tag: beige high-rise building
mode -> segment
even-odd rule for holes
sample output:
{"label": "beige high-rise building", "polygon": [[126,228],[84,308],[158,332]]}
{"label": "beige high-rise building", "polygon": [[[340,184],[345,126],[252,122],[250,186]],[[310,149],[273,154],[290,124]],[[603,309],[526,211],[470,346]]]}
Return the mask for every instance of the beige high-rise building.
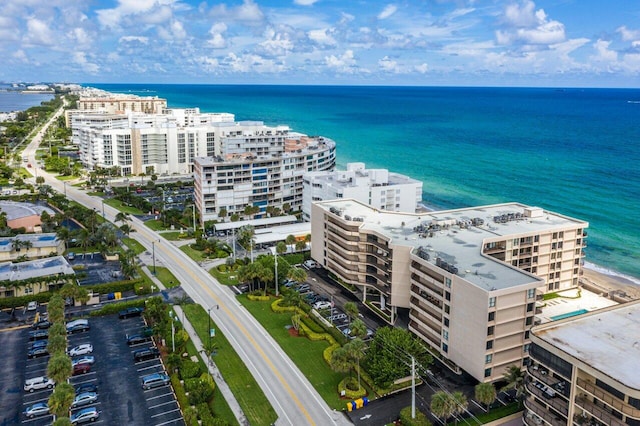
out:
{"label": "beige high-rise building", "polygon": [[409,328],[454,370],[465,370],[480,381],[493,381],[501,378],[507,366],[514,365],[522,366],[529,347],[529,330],[535,321],[537,295],[548,290],[577,286],[582,262],[586,222],[536,208],[514,203],[418,214],[382,211],[353,200],[335,200],[313,203],[311,219],[312,239],[312,258],[335,275],[340,283],[356,292],[370,309],[391,324],[395,324],[399,309],[409,308]]}
{"label": "beige high-rise building", "polygon": [[529,426],[548,425],[554,426],[575,425],[611,426],[640,425],[640,302],[633,302],[534,327],[531,332],[530,364],[527,369],[524,423]]}

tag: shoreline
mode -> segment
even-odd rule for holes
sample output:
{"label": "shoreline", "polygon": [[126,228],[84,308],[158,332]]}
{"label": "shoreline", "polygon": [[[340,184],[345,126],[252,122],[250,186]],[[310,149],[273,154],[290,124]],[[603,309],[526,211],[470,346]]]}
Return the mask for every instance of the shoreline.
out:
{"label": "shoreline", "polygon": [[625,293],[632,299],[640,299],[640,284],[632,280],[618,274],[616,274],[613,270],[611,274],[602,272],[602,268],[600,268],[595,265],[586,265],[582,267],[583,275],[579,280],[603,290],[603,292],[608,292],[617,291]]}

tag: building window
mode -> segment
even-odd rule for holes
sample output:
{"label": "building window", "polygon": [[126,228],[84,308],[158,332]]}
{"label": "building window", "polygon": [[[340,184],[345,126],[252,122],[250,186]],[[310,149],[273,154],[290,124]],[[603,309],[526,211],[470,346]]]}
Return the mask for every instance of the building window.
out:
{"label": "building window", "polygon": [[447,353],[448,351],[448,346],[445,342],[444,344],[443,342],[442,347],[443,352]]}
{"label": "building window", "polygon": [[446,293],[445,291],[445,299],[448,301],[452,300],[451,299],[451,293],[447,291]]}
{"label": "building window", "polygon": [[525,344],[523,348],[524,352],[524,353],[528,353],[529,352],[530,344],[526,343],[528,344]]}
{"label": "building window", "polygon": [[490,377],[492,373],[492,369],[490,368],[486,368],[488,369],[485,369],[484,374],[485,379],[486,377]]}
{"label": "building window", "polygon": [[34,288],[26,286],[28,287],[24,287],[24,293],[25,295],[29,294],[33,294],[33,289]]}
{"label": "building window", "polygon": [[526,320],[526,325],[528,326],[532,325],[533,321],[533,317],[527,317]]}
{"label": "building window", "polygon": [[525,333],[525,340],[529,339],[530,334],[530,330],[526,330]]}
{"label": "building window", "polygon": [[448,334],[449,334],[447,330],[443,330],[443,339],[447,341],[448,341]]}
{"label": "building window", "polygon": [[445,285],[447,288],[451,288],[451,279],[447,278],[445,278]]}
{"label": "building window", "polygon": [[487,354],[485,357],[485,364],[490,364],[492,361],[492,354]]}
{"label": "building window", "polygon": [[444,318],[444,325],[445,327],[449,327],[449,320],[448,318]]}
{"label": "building window", "polygon": [[444,310],[446,314],[449,314],[450,312],[450,306],[445,304],[444,306]]}
{"label": "building window", "polygon": [[488,317],[488,321],[490,321],[490,322],[495,320],[495,312],[489,312]]}
{"label": "building window", "polygon": [[487,335],[493,335],[494,333],[494,326],[489,326],[487,329]]}
{"label": "building window", "polygon": [[527,306],[527,312],[532,312],[534,307],[534,304],[532,303],[528,303]]}
{"label": "building window", "polygon": [[490,340],[486,342],[486,349],[489,350],[493,348],[493,340]]}
{"label": "building window", "polygon": [[532,299],[535,298],[535,288],[532,288],[527,290],[527,297],[528,299]]}
{"label": "building window", "polygon": [[496,297],[490,297],[489,300],[489,307],[491,308],[496,306]]}

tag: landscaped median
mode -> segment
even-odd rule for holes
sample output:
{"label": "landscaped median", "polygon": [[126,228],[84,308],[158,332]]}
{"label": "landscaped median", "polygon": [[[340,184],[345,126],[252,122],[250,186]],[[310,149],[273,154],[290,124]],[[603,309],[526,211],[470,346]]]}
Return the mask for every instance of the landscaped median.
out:
{"label": "landscaped median", "polygon": [[219,332],[217,325],[210,319],[206,310],[198,304],[181,305],[187,317],[204,344],[208,343],[209,337],[208,330],[210,325],[217,331],[212,341],[216,353],[213,360],[236,398],[246,417],[251,425],[270,425],[277,420],[277,415],[268,400],[240,357],[223,334]]}

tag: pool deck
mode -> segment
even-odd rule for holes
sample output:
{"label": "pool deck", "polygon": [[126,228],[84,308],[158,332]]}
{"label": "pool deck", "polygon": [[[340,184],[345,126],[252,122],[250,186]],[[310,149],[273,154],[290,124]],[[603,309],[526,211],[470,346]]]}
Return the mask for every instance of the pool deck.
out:
{"label": "pool deck", "polygon": [[580,291],[580,296],[578,299],[578,289],[572,289],[564,291],[558,293],[561,297],[554,298],[546,301],[542,301],[545,305],[542,309],[542,313],[536,316],[542,320],[542,323],[547,323],[559,319],[564,315],[582,310],[592,311],[619,304],[614,301],[582,288]]}

